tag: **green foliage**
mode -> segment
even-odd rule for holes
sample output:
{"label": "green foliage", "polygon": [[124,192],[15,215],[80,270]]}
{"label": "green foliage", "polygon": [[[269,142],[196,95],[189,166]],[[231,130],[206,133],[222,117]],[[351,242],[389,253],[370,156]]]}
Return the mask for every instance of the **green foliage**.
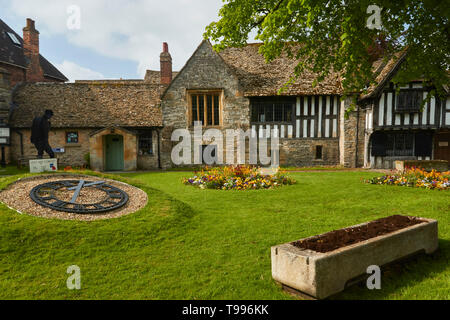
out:
{"label": "green foliage", "polygon": [[90,168],[90,153],[86,153],[84,156],[84,159],[86,164],[86,168]]}
{"label": "green foliage", "polygon": [[[372,64],[381,50],[384,57],[390,57],[396,52],[407,49],[408,54],[405,61],[393,80],[396,84],[403,84],[413,80],[422,79],[427,83],[434,83],[438,91],[433,93],[444,94],[441,86],[449,84],[448,70],[450,63],[450,29],[449,25],[450,7],[446,1],[432,0],[417,1],[413,0],[396,1],[380,0],[336,0],[332,1],[318,0],[224,0],[225,3],[219,12],[220,20],[207,26],[204,37],[212,40],[217,51],[229,46],[244,46],[250,33],[256,33],[256,39],[264,43],[260,51],[269,62],[284,52],[300,61],[294,75],[299,76],[305,68],[319,74],[315,83],[319,82],[333,70],[342,73],[344,91],[345,95],[363,91],[374,82]],[[367,13],[368,5],[376,5],[381,8],[381,29],[368,29],[367,20],[373,13]],[[294,47],[291,43],[301,43],[302,47]]]}

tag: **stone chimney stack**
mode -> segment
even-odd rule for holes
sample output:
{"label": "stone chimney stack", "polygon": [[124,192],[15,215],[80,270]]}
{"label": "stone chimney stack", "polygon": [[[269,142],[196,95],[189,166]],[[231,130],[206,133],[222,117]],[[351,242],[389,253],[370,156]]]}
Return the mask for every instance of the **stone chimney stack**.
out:
{"label": "stone chimney stack", "polygon": [[163,51],[160,56],[160,66],[161,80],[161,84],[170,84],[172,80],[172,60],[171,56],[169,52],[168,45],[165,41],[163,44]]}
{"label": "stone chimney stack", "polygon": [[23,46],[24,54],[28,60],[29,63],[27,72],[26,81],[29,82],[34,82],[43,81],[44,79],[43,71],[40,65],[39,50],[39,32],[35,28],[35,21],[28,18],[26,27],[23,28]]}

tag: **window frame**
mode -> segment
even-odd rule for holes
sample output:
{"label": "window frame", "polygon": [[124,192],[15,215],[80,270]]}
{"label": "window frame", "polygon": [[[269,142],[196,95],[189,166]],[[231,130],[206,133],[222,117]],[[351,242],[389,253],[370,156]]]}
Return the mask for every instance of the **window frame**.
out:
{"label": "window frame", "polygon": [[[153,131],[146,131],[144,132],[140,132],[138,136],[138,155],[143,156],[152,156],[154,155],[153,136]],[[150,141],[150,143],[151,149],[149,153],[145,154],[144,153],[140,154],[141,150],[144,149],[141,145],[141,140]]]}
{"label": "window frame", "polygon": [[14,33],[10,32],[6,31],[8,32],[6,32],[8,36],[14,45],[19,46],[17,47],[22,47],[22,45],[19,39]]}
{"label": "window frame", "polygon": [[[68,144],[72,145],[79,144],[80,142],[80,140],[79,131],[66,131],[65,134],[65,143]],[[69,142],[68,138],[69,134],[76,134],[76,140],[78,141],[74,142]]]}
{"label": "window frame", "polygon": [[[187,90],[187,104],[188,102],[187,111],[188,127],[194,127],[193,111],[192,113],[193,96],[197,96],[197,120],[195,121],[200,121],[199,112],[199,106],[200,96],[203,96],[203,122],[202,127],[215,128],[221,128],[223,124],[223,119],[222,115],[223,111],[223,89],[205,89],[203,90]],[[208,96],[212,96],[211,103],[211,115],[212,125],[208,124]],[[215,96],[219,97],[218,98],[218,124],[215,123],[216,117],[216,101]]]}
{"label": "window frame", "polygon": [[[386,153],[386,157],[410,157],[415,156],[415,147],[416,133],[412,132],[403,132],[386,132],[386,142],[385,147]],[[398,148],[399,144],[401,144],[402,148]],[[411,148],[405,148],[408,144]]]}
{"label": "window frame", "polygon": [[[395,94],[395,109],[394,109],[396,113],[420,113],[421,111],[421,105],[423,98],[423,92],[424,92],[423,88],[412,88],[408,89],[401,89],[397,92]],[[409,106],[406,109],[405,107],[399,108],[400,102],[400,95],[402,94],[409,94],[414,95],[414,105]],[[418,106],[415,106],[416,102]]]}
{"label": "window frame", "polygon": [[[257,98],[255,97],[250,99],[250,120],[251,124],[292,124],[295,122],[295,118],[296,98],[290,97],[283,97],[281,98],[277,97]],[[276,106],[281,107],[281,121],[276,120]],[[261,115],[260,111],[263,107],[264,111],[264,121],[261,121],[260,115]],[[272,117],[267,117],[267,109],[272,109]],[[290,110],[290,119],[286,120],[285,118],[288,113],[287,110]],[[257,121],[254,121],[255,111],[258,117]],[[290,106],[287,109],[286,106]]]}
{"label": "window frame", "polygon": [[[316,145],[315,148],[314,152],[315,154],[315,159],[313,160],[323,160],[323,149],[324,151],[323,145]],[[320,157],[317,156],[320,155]]]}

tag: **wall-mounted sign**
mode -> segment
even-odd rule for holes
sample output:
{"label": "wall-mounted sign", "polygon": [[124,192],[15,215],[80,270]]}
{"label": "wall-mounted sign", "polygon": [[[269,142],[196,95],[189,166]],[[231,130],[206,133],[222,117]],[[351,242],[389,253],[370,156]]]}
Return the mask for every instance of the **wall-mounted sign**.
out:
{"label": "wall-mounted sign", "polygon": [[8,144],[8,139],[6,138],[0,138],[0,144]]}
{"label": "wall-mounted sign", "polygon": [[3,138],[9,138],[10,136],[10,128],[5,128],[0,127],[0,137]]}
{"label": "wall-mounted sign", "polygon": [[61,148],[54,148],[51,150],[55,153],[63,153],[65,152],[65,148],[59,147]]}
{"label": "wall-mounted sign", "polygon": [[448,147],[449,144],[448,141],[439,141],[439,147]]}

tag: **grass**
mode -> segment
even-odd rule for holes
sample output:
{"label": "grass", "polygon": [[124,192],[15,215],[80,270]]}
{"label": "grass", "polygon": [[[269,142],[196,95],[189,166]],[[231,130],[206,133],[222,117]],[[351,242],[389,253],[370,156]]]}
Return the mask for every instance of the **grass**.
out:
{"label": "grass", "polygon": [[22,168],[20,169],[15,166],[7,166],[5,168],[1,167],[0,168],[0,177],[4,176],[22,174],[28,172],[27,168]]}
{"label": "grass", "polygon": [[[299,183],[273,190],[235,191],[202,190],[181,184],[181,179],[193,174],[186,172],[159,172],[124,174],[115,178],[130,182],[148,192],[149,202],[145,208],[136,213],[113,220],[88,222],[49,220],[18,214],[4,206],[0,205],[0,299],[268,299],[293,299],[279,288],[271,278],[270,253],[271,246],[397,213],[439,219],[440,250],[432,256],[420,256],[403,264],[392,266],[382,276],[382,290],[370,291],[362,286],[351,287],[332,299],[450,299],[450,192],[362,184],[361,179],[372,177],[375,173],[366,171],[338,172],[297,172],[289,174]],[[81,290],[70,291],[66,288],[67,268],[70,264],[81,267]],[[0,189],[15,180],[17,176],[0,179]]]}

